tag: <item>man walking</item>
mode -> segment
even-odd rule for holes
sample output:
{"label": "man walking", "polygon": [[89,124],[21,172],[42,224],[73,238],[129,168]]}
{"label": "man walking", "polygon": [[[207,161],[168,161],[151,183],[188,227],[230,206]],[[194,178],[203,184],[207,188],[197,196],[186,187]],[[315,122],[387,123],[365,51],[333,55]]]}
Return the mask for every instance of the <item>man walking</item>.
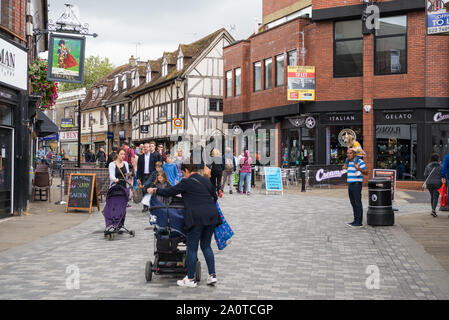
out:
{"label": "man walking", "polygon": [[99,161],[100,167],[104,167],[104,165],[106,161],[106,153],[105,153],[103,148],[101,146],[96,156],[96,159]]}
{"label": "man walking", "polygon": [[[137,181],[139,186],[144,185],[146,181],[150,176],[155,169],[156,162],[161,161],[162,163],[162,157],[159,153],[155,151],[157,145],[153,142],[144,144],[144,154],[138,157],[137,170]],[[148,207],[144,206],[142,213],[148,211]]]}
{"label": "man walking", "polygon": [[356,157],[356,150],[351,148],[347,149],[347,157],[349,161],[348,163],[344,165],[343,169],[347,170],[347,174],[348,190],[350,201],[353,209],[354,217],[354,221],[347,224],[351,227],[363,227],[363,209],[361,197],[362,193],[363,175],[367,175],[368,171],[366,165],[362,159]]}

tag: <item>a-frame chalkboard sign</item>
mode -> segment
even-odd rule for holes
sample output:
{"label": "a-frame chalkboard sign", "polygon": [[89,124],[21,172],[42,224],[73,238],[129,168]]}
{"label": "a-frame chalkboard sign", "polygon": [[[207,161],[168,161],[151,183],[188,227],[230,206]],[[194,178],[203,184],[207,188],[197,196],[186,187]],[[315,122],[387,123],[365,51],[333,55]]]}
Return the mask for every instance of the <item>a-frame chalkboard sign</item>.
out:
{"label": "a-frame chalkboard sign", "polygon": [[98,196],[98,190],[96,178],[96,174],[72,173],[74,174],[70,174],[68,190],[67,199],[66,213],[70,210],[75,210],[88,211],[91,215],[92,211],[92,207],[97,207],[98,211],[100,211],[99,201]]}

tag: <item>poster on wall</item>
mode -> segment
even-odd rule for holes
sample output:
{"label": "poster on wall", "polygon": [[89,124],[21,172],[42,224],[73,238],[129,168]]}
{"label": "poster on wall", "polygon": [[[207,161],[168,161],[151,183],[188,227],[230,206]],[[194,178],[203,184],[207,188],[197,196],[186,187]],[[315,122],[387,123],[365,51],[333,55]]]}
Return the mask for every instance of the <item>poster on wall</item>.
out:
{"label": "poster on wall", "polygon": [[47,79],[51,81],[75,83],[83,83],[84,66],[85,44],[85,37],[82,38],[64,35],[51,34],[49,41],[49,55],[48,59],[49,65],[47,72]]}
{"label": "poster on wall", "polygon": [[288,101],[315,101],[315,66],[288,66]]}
{"label": "poster on wall", "polygon": [[427,34],[434,34],[449,33],[449,0],[426,0],[427,20]]}

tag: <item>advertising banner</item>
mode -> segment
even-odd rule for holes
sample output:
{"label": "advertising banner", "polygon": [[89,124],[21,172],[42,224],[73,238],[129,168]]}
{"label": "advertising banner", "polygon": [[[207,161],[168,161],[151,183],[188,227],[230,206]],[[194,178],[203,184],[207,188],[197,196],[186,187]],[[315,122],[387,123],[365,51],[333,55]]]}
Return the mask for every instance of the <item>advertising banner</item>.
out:
{"label": "advertising banner", "polygon": [[2,38],[0,38],[0,82],[17,88],[23,90],[28,90],[28,56],[26,51],[9,41]]}
{"label": "advertising banner", "polygon": [[447,6],[449,2],[449,0],[426,0],[427,18],[427,34],[434,34],[449,33],[449,14]]}
{"label": "advertising banner", "polygon": [[396,170],[390,169],[374,169],[373,172],[373,178],[384,178],[389,179],[391,180],[392,190],[392,201],[394,201],[394,196],[396,188]]}
{"label": "advertising banner", "polygon": [[283,188],[281,174],[281,169],[278,167],[264,167],[265,174],[265,178],[266,190],[269,191],[283,191]]}
{"label": "advertising banner", "polygon": [[288,66],[288,101],[315,101],[315,66]]}
{"label": "advertising banner", "polygon": [[306,168],[306,177],[308,177],[308,182],[310,187],[316,187],[326,185],[347,185],[347,171],[343,169],[343,165],[307,165]]}
{"label": "advertising banner", "polygon": [[85,44],[85,38],[76,37],[64,35],[59,35],[51,34],[49,41],[49,55],[48,60],[49,66],[47,72],[47,79],[53,81],[75,83],[83,83]]}

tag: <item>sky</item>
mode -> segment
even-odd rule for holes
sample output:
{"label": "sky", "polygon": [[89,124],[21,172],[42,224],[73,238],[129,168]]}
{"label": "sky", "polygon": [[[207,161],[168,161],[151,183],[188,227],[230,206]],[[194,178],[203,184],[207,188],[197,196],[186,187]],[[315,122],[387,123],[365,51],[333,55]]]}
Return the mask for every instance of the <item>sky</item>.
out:
{"label": "sky", "polygon": [[131,55],[138,57],[140,61],[154,60],[162,56],[164,51],[175,51],[180,43],[187,44],[195,41],[223,27],[227,29],[236,40],[246,39],[254,32],[255,18],[260,24],[262,17],[262,0],[99,0],[49,0],[49,18],[54,22],[61,16],[65,9],[64,3],[69,3],[76,6],[75,9],[81,22],[89,24],[89,32],[99,34],[97,38],[87,37],[86,50],[86,57],[93,55],[103,57],[108,57],[115,66],[123,65],[128,62]]}

